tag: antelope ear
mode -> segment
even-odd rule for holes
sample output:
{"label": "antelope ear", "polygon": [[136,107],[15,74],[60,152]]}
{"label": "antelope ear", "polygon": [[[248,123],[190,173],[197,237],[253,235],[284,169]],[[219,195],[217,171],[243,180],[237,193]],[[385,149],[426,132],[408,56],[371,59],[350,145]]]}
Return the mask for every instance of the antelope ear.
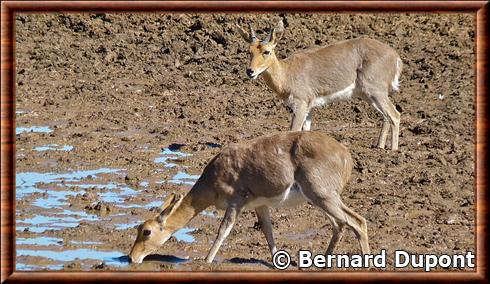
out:
{"label": "antelope ear", "polygon": [[283,21],[281,20],[280,20],[277,25],[273,30],[272,28],[271,37],[271,43],[276,44],[279,42],[283,35],[285,30],[284,27]]}
{"label": "antelope ear", "polygon": [[183,195],[179,193],[180,194],[176,194],[172,193],[167,199],[164,203],[161,208],[162,211],[160,213],[157,218],[158,223],[164,223],[165,219],[176,209],[178,208],[183,199]]}
{"label": "antelope ear", "polygon": [[237,24],[237,27],[238,31],[242,37],[246,42],[251,43],[251,38],[249,34]]}

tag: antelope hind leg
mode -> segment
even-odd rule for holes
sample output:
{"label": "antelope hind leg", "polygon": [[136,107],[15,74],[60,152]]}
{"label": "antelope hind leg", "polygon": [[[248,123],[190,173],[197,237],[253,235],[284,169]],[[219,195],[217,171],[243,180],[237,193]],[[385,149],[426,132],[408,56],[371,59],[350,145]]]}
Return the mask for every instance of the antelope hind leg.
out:
{"label": "antelope hind leg", "polygon": [[268,243],[269,248],[272,256],[273,257],[277,250],[273,236],[271,220],[268,207],[264,206],[263,206],[255,208],[255,209],[261,229]]}

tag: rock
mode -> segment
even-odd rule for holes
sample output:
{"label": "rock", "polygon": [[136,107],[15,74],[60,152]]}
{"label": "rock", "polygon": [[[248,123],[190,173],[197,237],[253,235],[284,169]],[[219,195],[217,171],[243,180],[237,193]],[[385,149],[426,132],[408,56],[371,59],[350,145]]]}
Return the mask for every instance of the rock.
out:
{"label": "rock", "polygon": [[126,184],[131,186],[138,187],[140,182],[140,179],[132,174],[133,173],[128,173],[125,177],[125,182]]}
{"label": "rock", "polygon": [[425,125],[418,125],[412,128],[409,128],[409,132],[410,131],[415,134],[418,135],[424,134],[428,134],[432,133],[432,129],[429,127]]}
{"label": "rock", "polygon": [[106,204],[100,201],[99,202],[89,205],[88,205],[84,208],[89,211],[91,211],[100,216],[106,216],[112,212],[115,211],[113,207]]}
{"label": "rock", "polygon": [[93,267],[93,268],[98,270],[105,269],[107,268],[107,264],[106,266],[105,262],[103,262],[99,264],[95,264]]}

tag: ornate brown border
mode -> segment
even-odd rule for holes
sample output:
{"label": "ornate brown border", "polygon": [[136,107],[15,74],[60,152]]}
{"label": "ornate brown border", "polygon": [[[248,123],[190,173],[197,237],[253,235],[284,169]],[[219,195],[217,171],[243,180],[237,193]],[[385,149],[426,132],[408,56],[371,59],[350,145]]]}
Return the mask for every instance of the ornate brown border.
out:
{"label": "ornate brown border", "polygon": [[[149,1],[132,2],[128,1],[108,2],[100,1],[75,1],[71,2],[53,1],[7,1],[1,3],[1,197],[1,282],[44,282],[61,281],[65,282],[124,281],[143,281],[147,282],[166,281],[234,281],[238,280],[259,281],[304,280],[317,281],[321,280],[358,282],[363,281],[465,281],[488,283],[489,279],[488,275],[486,250],[488,241],[486,216],[488,195],[486,191],[487,179],[484,171],[487,160],[487,132],[488,126],[487,101],[488,49],[488,1],[307,1],[169,1],[165,2]],[[14,216],[13,211],[15,202],[14,189],[15,159],[14,113],[15,109],[14,84],[14,12],[53,12],[55,11],[74,12],[123,12],[127,11],[152,12],[289,12],[422,12],[467,12],[476,14],[477,35],[476,48],[476,130],[476,227],[477,267],[476,272],[389,272],[381,273],[359,272],[310,272],[290,271],[280,273],[272,271],[267,272],[113,272],[14,272]]]}

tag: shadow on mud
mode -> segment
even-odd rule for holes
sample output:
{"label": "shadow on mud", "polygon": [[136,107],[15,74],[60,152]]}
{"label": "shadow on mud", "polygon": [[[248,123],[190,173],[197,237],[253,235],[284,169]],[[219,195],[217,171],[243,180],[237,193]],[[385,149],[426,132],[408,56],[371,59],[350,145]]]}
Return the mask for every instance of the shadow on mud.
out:
{"label": "shadow on mud", "polygon": [[236,264],[258,264],[263,265],[269,268],[274,268],[274,266],[270,263],[266,261],[254,258],[250,258],[250,259],[236,257],[225,261],[228,262]]}
{"label": "shadow on mud", "polygon": [[114,262],[118,262],[122,264],[130,264],[131,262],[129,256],[125,255],[123,255],[121,256],[112,258],[111,260]]}
{"label": "shadow on mud", "polygon": [[152,254],[147,256],[144,258],[144,261],[156,261],[170,263],[176,264],[188,262],[191,260],[187,258],[180,258],[175,256],[169,255],[162,255],[156,254]]}

